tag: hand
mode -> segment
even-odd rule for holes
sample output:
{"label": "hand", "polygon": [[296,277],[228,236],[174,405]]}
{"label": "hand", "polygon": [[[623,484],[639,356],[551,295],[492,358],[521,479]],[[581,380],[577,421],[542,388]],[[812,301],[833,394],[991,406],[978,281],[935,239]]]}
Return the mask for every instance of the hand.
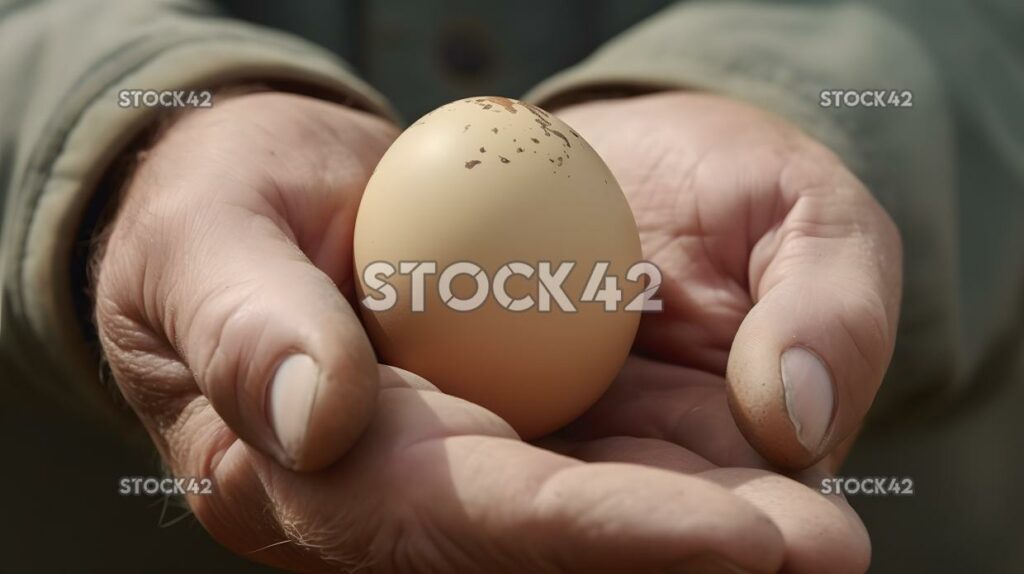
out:
{"label": "hand", "polygon": [[522,442],[504,421],[482,408],[440,392],[419,377],[379,364],[353,310],[352,235],[355,212],[367,178],[397,130],[381,120],[347,108],[299,96],[257,93],[218,101],[214,109],[193,112],[173,122],[143,159],[129,182],[96,264],[96,318],[102,345],[118,384],[175,476],[211,478],[213,495],[187,495],[196,517],[216,539],[242,556],[295,571],[334,571],[367,567],[372,571],[515,572],[649,572],[674,567],[736,567],[759,572],[777,570],[786,552],[782,533],[760,508],[709,479],[632,464],[589,464]]}
{"label": "hand", "polygon": [[[803,469],[820,460],[814,469],[796,476],[817,488],[825,472],[836,468],[871,403],[890,360],[896,331],[901,285],[901,246],[897,228],[871,195],[832,153],[781,119],[725,98],[682,91],[628,99],[592,102],[560,110],[558,115],[583,135],[603,157],[623,187],[637,218],[646,257],[662,269],[664,312],[644,316],[631,358],[608,393],[584,417],[545,444],[586,460],[640,462],[743,487],[735,491],[771,515],[786,539],[787,569],[812,571],[864,570],[871,548],[859,520],[846,503],[831,496],[838,514],[822,506],[824,498],[761,468]],[[789,491],[751,485],[793,486]]]}
{"label": "hand", "polygon": [[[751,464],[753,454],[732,430],[735,423],[760,454],[776,465],[799,470],[828,455],[852,437],[869,408],[891,358],[898,319],[902,271],[900,238],[894,223],[864,187],[832,153],[783,120],[721,97],[680,92],[578,106],[560,113],[586,137],[609,164],[622,185],[637,218],[646,257],[662,270],[664,312],[643,317],[635,353],[661,364],[657,376],[636,375],[642,367],[627,367],[623,381],[593,414],[602,428],[643,418],[651,432],[694,447],[700,454],[725,464]],[[728,417],[723,404],[713,409],[696,408],[727,392],[732,415]],[[646,383],[655,378],[674,378],[678,383],[663,389]],[[697,392],[690,381],[696,377],[712,390]],[[686,368],[686,373],[666,371],[672,366]]]}

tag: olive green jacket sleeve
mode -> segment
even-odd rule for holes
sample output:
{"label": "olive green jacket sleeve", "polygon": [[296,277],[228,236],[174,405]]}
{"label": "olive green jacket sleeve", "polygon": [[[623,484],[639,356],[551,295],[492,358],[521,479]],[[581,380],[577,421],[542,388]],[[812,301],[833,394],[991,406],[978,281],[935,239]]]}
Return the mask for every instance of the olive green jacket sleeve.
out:
{"label": "olive green jacket sleeve", "polygon": [[74,301],[71,262],[82,222],[99,181],[114,159],[163,112],[157,108],[119,108],[120,90],[199,89],[241,82],[279,82],[390,116],[388,105],[330,54],[293,37],[219,17],[198,1],[94,0],[0,1],[0,207],[2,214],[0,333],[0,386],[30,386],[85,412],[102,413],[112,403],[98,382],[99,369],[95,350],[88,345]]}
{"label": "olive green jacket sleeve", "polygon": [[[897,349],[878,407],[892,406],[948,386],[957,375],[956,341],[957,317],[955,190],[952,126],[943,89],[926,52],[905,30],[870,9],[854,5],[822,6],[719,2],[675,4],[610,42],[587,59],[536,87],[526,98],[551,105],[589,94],[613,93],[623,88],[650,90],[677,88],[710,91],[745,100],[788,118],[835,151],[869,187],[902,229],[905,254],[905,284]],[[911,108],[821,107],[822,90],[869,89],[909,90],[913,96]]]}

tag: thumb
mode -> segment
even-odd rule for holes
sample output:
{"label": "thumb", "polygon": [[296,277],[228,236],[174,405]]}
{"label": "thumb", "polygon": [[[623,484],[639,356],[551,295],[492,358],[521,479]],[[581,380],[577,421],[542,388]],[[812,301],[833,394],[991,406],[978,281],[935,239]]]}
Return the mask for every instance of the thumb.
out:
{"label": "thumb", "polygon": [[198,387],[224,421],[240,438],[295,470],[314,470],[333,463],[355,442],[368,422],[376,399],[378,381],[375,355],[355,313],[330,278],[307,259],[285,230],[252,213],[231,213],[217,215],[215,228],[193,240],[186,250],[203,256],[189,258],[190,265],[176,271],[184,277],[169,294],[166,319],[178,334],[178,351],[194,375]]}
{"label": "thumb", "polygon": [[824,456],[859,427],[875,396],[893,353],[901,288],[902,258],[899,232],[883,209],[853,177],[847,174],[840,183],[803,191],[790,197],[790,207],[781,224],[764,234],[753,248],[750,263],[750,286],[754,305],[739,328],[732,345],[727,370],[730,406],[742,433],[760,453],[772,462],[790,468],[804,468]]}

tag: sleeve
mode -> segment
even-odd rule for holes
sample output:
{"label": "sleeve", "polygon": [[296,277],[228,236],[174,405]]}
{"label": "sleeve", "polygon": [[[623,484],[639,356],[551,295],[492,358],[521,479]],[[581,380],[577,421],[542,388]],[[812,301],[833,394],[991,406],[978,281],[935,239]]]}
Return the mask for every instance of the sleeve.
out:
{"label": "sleeve", "polygon": [[[894,358],[872,414],[884,416],[937,398],[957,384],[961,368],[957,353],[958,316],[956,195],[954,167],[953,122],[942,82],[927,52],[911,33],[875,10],[856,4],[819,5],[745,2],[688,2],[672,6],[616,38],[582,62],[538,85],[525,98],[551,106],[602,95],[671,89],[705,90],[747,101],[785,117],[836,152],[876,196],[900,227],[904,246],[904,288],[901,319]],[[911,93],[912,107],[837,107],[822,92],[869,89]]]}
{"label": "sleeve", "polygon": [[203,2],[184,0],[0,0],[0,207],[2,218],[0,250],[0,386],[13,391],[39,391],[77,410],[109,420],[114,404],[99,382],[98,356],[77,316],[72,270],[73,254],[87,211],[95,209],[96,189],[105,171],[127,146],[158,119],[160,109],[119,106],[121,90],[158,90],[205,89],[246,82],[268,83],[335,100],[393,118],[389,105],[330,54],[297,38],[217,16]]}

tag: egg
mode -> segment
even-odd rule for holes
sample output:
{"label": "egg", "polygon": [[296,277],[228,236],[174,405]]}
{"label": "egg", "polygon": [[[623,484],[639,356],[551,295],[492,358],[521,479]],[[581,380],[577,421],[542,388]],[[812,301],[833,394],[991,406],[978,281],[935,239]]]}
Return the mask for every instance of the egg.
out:
{"label": "egg", "polygon": [[381,362],[397,366],[426,378],[444,392],[477,403],[505,419],[525,440],[545,435],[577,418],[603,394],[627,358],[641,318],[635,304],[646,288],[642,277],[627,278],[629,269],[642,261],[640,238],[632,212],[614,176],[593,148],[578,133],[552,114],[528,103],[501,97],[474,97],[450,103],[432,111],[405,130],[385,153],[366,186],[354,226],[354,252],[357,294],[364,325]]}

